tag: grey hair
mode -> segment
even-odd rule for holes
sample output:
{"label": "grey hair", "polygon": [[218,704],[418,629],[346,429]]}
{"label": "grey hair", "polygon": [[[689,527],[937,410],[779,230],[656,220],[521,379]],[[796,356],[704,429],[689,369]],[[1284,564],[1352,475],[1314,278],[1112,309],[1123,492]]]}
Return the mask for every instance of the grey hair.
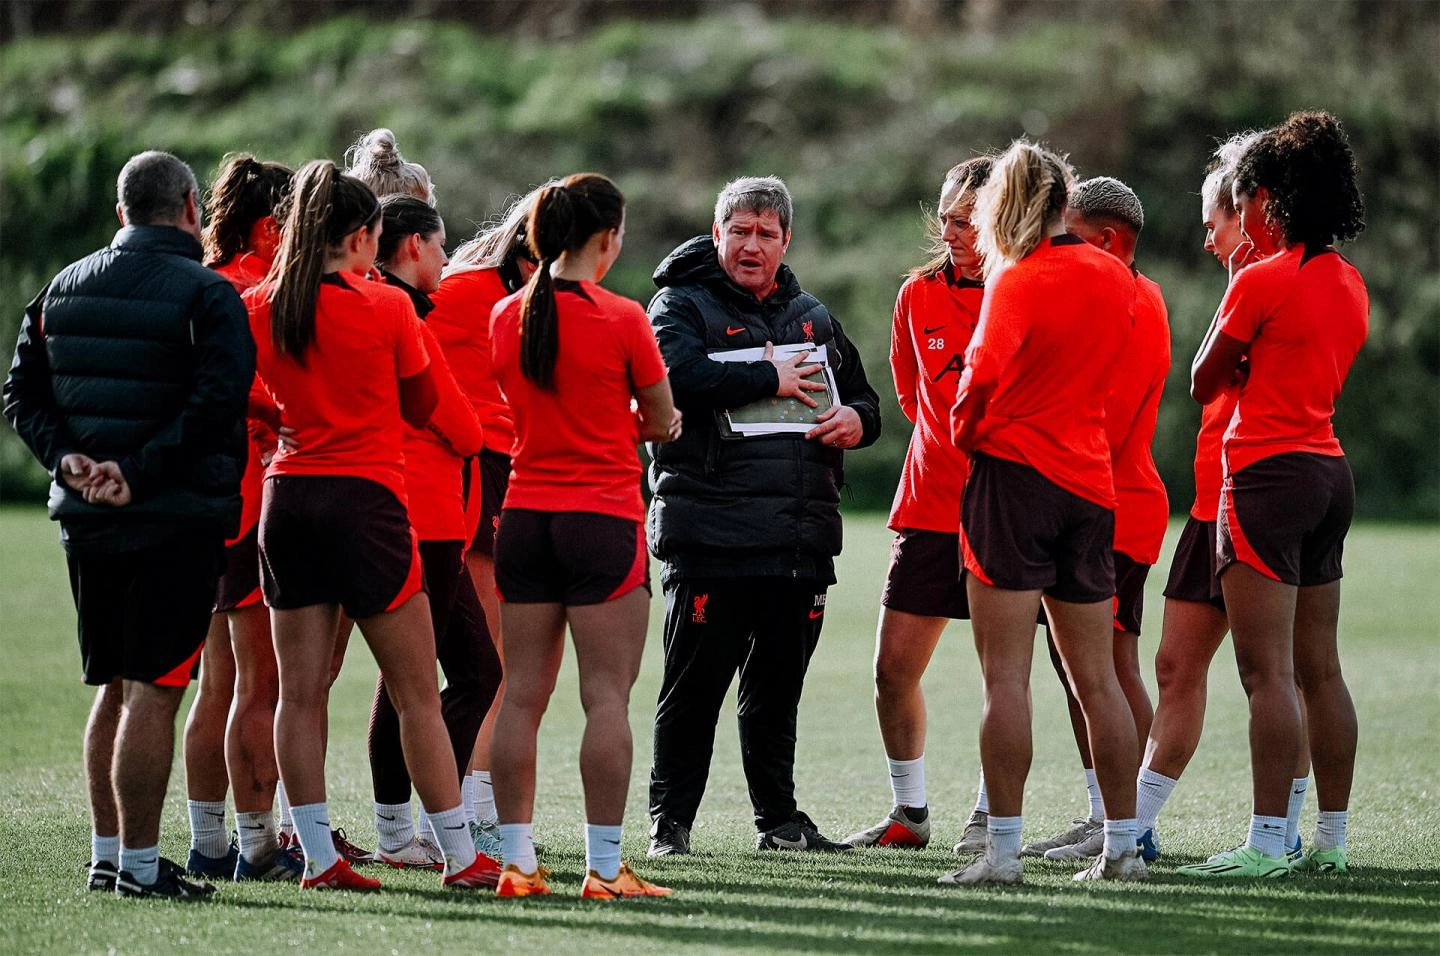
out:
{"label": "grey hair", "polygon": [[793,213],[793,201],[786,184],[779,177],[740,177],[726,184],[718,194],[714,212],[715,224],[722,225],[729,221],[737,211],[746,210],[756,213],[771,211],[777,212],[782,230],[789,231]]}
{"label": "grey hair", "polygon": [[190,166],[169,152],[151,150],[138,154],[126,162],[117,179],[117,198],[127,223],[138,225],[175,222],[183,215],[187,196],[194,193],[198,196],[198,182]]}
{"label": "grey hair", "polygon": [[434,207],[436,199],[433,183],[426,169],[419,164],[406,161],[397,148],[395,134],[387,128],[377,128],[364,135],[346,150],[345,158],[349,168],[344,173],[365,182],[380,199],[389,195],[410,195]]}
{"label": "grey hair", "polygon": [[1217,147],[1207,168],[1207,173],[1201,189],[1202,200],[1205,204],[1217,207],[1228,215],[1234,215],[1235,210],[1232,192],[1236,170],[1240,160],[1246,152],[1262,135],[1263,131],[1248,130],[1232,136]]}
{"label": "grey hair", "polygon": [[1079,182],[1072,189],[1069,196],[1069,207],[1086,220],[1109,219],[1128,225],[1137,235],[1143,229],[1144,221],[1143,207],[1138,197],[1128,185],[1113,177],[1101,176]]}

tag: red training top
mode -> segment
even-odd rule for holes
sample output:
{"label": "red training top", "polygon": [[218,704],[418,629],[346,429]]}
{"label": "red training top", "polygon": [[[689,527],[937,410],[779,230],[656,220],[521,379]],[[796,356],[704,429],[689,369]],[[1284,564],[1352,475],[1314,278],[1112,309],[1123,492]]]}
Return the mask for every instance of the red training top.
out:
{"label": "red training top", "polygon": [[472,407],[459,387],[428,324],[422,321],[420,328],[426,350],[431,359],[431,370],[438,394],[438,402],[427,428],[405,427],[404,464],[410,521],[419,539],[425,541],[467,540],[472,530],[467,520],[464,493],[464,459],[478,453],[483,443],[483,434]]}
{"label": "red training top", "polygon": [[[276,447],[277,437],[268,424],[259,418],[247,415],[246,424],[250,442],[250,448],[241,482],[242,514],[237,536],[226,542],[227,546],[233,545],[246,536],[259,522],[265,465],[261,463],[262,455]],[[266,278],[271,264],[252,253],[245,252],[233,257],[223,265],[213,267],[215,271],[226,278],[241,295]],[[252,381],[248,403],[251,408],[274,407],[257,374]]]}
{"label": "red training top", "polygon": [[980,321],[966,354],[967,365],[958,390],[957,411],[974,412],[961,407],[970,389],[994,388],[976,433],[975,450],[1030,466],[1059,487],[1110,510],[1116,507],[1110,450],[1105,428],[1105,403],[1134,325],[1135,283],[1130,271],[1112,255],[1067,234],[1043,240],[1033,252],[991,278],[982,308]]}
{"label": "red training top", "polygon": [[1159,285],[1135,271],[1136,298],[1133,329],[1120,373],[1115,376],[1114,385],[1105,407],[1107,437],[1112,451],[1112,462],[1116,499],[1114,549],[1144,565],[1157,563],[1168,521],[1169,507],[1166,490],[1153,460],[1152,447],[1159,406],[1171,362],[1170,334],[1167,311]]}
{"label": "red training top", "polygon": [[1218,330],[1249,346],[1250,375],[1240,391],[1235,414],[1224,436],[1225,473],[1232,475],[1260,459],[1292,451],[1337,456],[1344,454],[1332,427],[1333,406],[1368,331],[1368,294],[1359,272],[1332,247],[1309,250],[1297,245],[1241,271],[1227,291],[1218,316]]}
{"label": "red training top", "polygon": [[964,365],[964,353],[979,320],[984,284],[958,277],[950,265],[932,278],[912,277],[902,285],[895,304],[889,361],[901,410],[914,425],[888,524],[893,531],[908,528],[953,533],[958,531],[961,493],[968,474],[968,457],[951,442],[949,418]]}
{"label": "red training top", "polygon": [[1198,521],[1217,522],[1222,483],[1221,449],[1224,435],[1233,416],[1239,389],[1228,387],[1214,401],[1203,407],[1200,428],[1196,442],[1196,453],[1194,465],[1195,497],[1190,513]]}
{"label": "red training top", "polygon": [[406,502],[402,468],[404,424],[400,412],[399,380],[421,374],[429,363],[414,308],[404,291],[355,275],[332,273],[322,279],[316,306],[315,335],[302,364],[277,350],[271,339],[269,284],[258,285],[245,296],[257,349],[257,371],[276,404],[284,424],[296,430],[297,450],[279,449],[265,475],[321,475],[359,477],[377,482]]}
{"label": "red training top", "polygon": [[512,472],[504,507],[547,511],[582,511],[641,521],[645,518],[640,488],[639,424],[631,402],[636,391],[662,381],[667,373],[645,311],[638,303],[614,294],[590,282],[555,281],[560,340],[552,391],[541,389],[523,375],[520,365],[521,292],[508,297],[496,305],[492,323],[495,372],[515,414],[516,436]]}
{"label": "red training top", "polygon": [[431,297],[434,307],[426,319],[448,360],[457,381],[470,401],[484,431],[484,447],[510,456],[515,439],[514,418],[496,379],[492,365],[490,320],[495,304],[509,294],[497,269],[473,269],[447,274]]}

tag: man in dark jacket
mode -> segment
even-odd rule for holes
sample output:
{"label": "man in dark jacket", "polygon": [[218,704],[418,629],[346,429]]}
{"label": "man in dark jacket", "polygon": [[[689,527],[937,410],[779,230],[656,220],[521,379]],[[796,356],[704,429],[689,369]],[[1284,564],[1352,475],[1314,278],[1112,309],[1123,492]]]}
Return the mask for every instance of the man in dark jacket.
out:
{"label": "man in dark jacket", "polygon": [[[650,793],[652,856],[688,853],[690,832],[707,780],[719,708],[738,668],[738,712],[742,757],[757,828],[757,849],[849,850],[848,845],[827,840],[796,804],[793,777],[797,714],[803,680],[823,623],[827,588],[834,583],[833,557],[841,551],[842,450],[873,444],[880,432],[878,399],[867,380],[857,351],[824,305],[804,291],[782,260],[790,239],[792,200],[783,182],[771,177],[736,179],[718,195],[712,233],[683,243],[659,266],[653,279],[661,288],[648,309],[686,427],[678,442],[653,447],[648,543],[661,562],[666,603],[664,679],[657,709]],[[819,414],[809,431],[757,436],[739,435],[727,425],[725,411],[778,396],[814,409],[825,384],[813,379],[821,346],[838,392],[838,401]],[[754,348],[754,361],[716,361],[712,353]],[[817,349],[777,357],[775,346],[812,345]]]}
{"label": "man in dark jacket", "polygon": [[5,416],[53,478],[49,513],[60,525],[77,613],[84,681],[99,688],[86,730],[85,761],[93,828],[89,886],[130,896],[197,897],[214,888],[184,880],[182,868],[158,855],[160,817],[172,759],[176,710],[197,666],[209,622],[226,537],[236,531],[245,448],[243,422],[256,354],[242,303],[228,280],[202,266],[196,179],[189,167],[171,154],[151,151],[132,157],[118,178],[120,228],[111,245],[63,269],[27,307],[4,393]]}

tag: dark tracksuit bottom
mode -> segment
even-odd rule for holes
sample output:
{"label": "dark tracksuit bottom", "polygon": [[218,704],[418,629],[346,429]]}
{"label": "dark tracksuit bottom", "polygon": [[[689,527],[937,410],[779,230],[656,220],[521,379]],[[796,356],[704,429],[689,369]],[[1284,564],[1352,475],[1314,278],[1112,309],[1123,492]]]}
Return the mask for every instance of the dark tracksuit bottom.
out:
{"label": "dark tracksuit bottom", "polygon": [[736,672],[740,673],[737,712],[743,766],[758,830],[765,831],[789,821],[796,810],[793,773],[798,708],[807,667],[819,639],[825,607],[825,587],[808,578],[753,577],[676,580],[665,588],[664,670],[655,723],[650,791],[651,818],[663,815],[688,828],[692,826],[706,786],[720,708]]}

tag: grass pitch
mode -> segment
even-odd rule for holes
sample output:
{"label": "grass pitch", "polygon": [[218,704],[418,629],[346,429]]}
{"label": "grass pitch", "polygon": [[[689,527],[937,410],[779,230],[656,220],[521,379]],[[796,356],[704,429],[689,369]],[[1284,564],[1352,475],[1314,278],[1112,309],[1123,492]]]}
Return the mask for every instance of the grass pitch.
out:
{"label": "grass pitch", "polygon": [[[576,759],[581,721],[572,662],[568,663],[542,733],[537,833],[548,844],[555,898],[500,902],[484,894],[442,892],[434,875],[386,871],[380,895],[301,894],[291,885],[222,886],[214,901],[196,904],[122,900],[82,889],[89,828],[83,793],[79,740],[91,694],[79,684],[72,611],[56,530],[38,511],[0,511],[0,807],[0,948],[7,953],[328,952],[405,953],[427,948],[442,952],[708,951],[1015,952],[1375,952],[1440,950],[1440,831],[1436,827],[1440,717],[1435,642],[1440,611],[1440,531],[1432,527],[1363,526],[1353,530],[1347,550],[1342,636],[1347,674],[1361,718],[1361,746],[1350,828],[1351,875],[1260,883],[1199,884],[1173,876],[1173,868],[1243,840],[1248,820],[1249,777],[1244,702],[1227,644],[1214,662],[1207,734],[1160,823],[1165,854],[1147,885],[1075,885],[1072,866],[1028,862],[1023,888],[972,890],[935,885],[975,798],[979,677],[967,627],[951,625],[926,678],[930,720],[927,772],[936,843],[924,852],[867,851],[841,858],[756,853],[729,704],[721,722],[710,788],[694,833],[695,855],[677,860],[645,861],[645,790],[650,724],[659,676],[659,600],[652,613],[651,644],[631,708],[637,749],[624,849],[641,873],[677,889],[671,900],[594,904],[576,899],[583,872],[582,812]],[[797,780],[801,804],[833,838],[870,824],[889,808],[889,791],[871,703],[870,655],[889,535],[875,516],[849,517],[846,549],[802,705]],[[1041,651],[1034,666],[1035,760],[1026,795],[1026,838],[1048,835],[1085,809],[1083,785],[1056,681]],[[373,846],[364,733],[375,665],[358,639],[333,697],[329,769],[331,817],[362,844]],[[162,852],[182,862],[189,841],[178,758],[165,816]],[[1147,646],[1157,641],[1163,573],[1150,580]],[[1316,814],[1312,789],[1302,825],[1308,843]]]}

